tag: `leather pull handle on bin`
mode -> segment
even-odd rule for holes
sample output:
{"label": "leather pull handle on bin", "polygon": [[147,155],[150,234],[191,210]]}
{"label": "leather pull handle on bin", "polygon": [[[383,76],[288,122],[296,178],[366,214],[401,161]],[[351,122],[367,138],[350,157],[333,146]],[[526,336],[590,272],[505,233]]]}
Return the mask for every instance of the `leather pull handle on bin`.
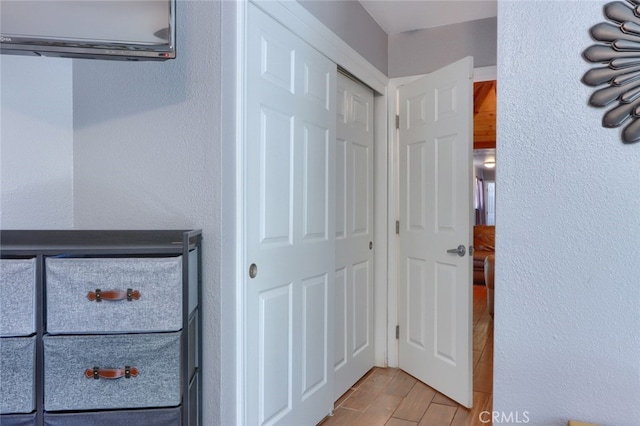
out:
{"label": "leather pull handle on bin", "polygon": [[122,369],[101,369],[98,367],[89,368],[85,370],[85,376],[90,379],[92,378],[95,379],[113,379],[137,377],[138,373],[138,368],[126,366]]}
{"label": "leather pull handle on bin", "polygon": [[128,300],[126,301],[139,300],[141,295],[138,290],[128,289],[126,291],[122,290],[107,290],[95,289],[97,290],[88,292],[87,297],[89,301],[101,302],[102,300],[115,301]]}

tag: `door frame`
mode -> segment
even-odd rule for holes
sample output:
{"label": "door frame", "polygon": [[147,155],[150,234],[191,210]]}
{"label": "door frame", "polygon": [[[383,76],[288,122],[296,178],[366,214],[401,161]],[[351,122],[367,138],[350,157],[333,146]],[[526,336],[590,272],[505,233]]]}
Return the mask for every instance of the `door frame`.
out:
{"label": "door frame", "polygon": [[[399,167],[399,140],[397,131],[395,127],[395,118],[399,111],[399,105],[398,88],[426,75],[424,74],[389,79],[388,87],[388,97],[389,149],[389,168],[388,172],[389,180],[388,195],[389,199],[387,216],[393,219],[395,230],[395,220],[400,220],[400,202],[399,197],[400,193],[399,186],[400,182]],[[396,326],[399,322],[398,301],[397,297],[398,285],[398,271],[399,235],[394,233],[389,235],[388,248],[389,255],[387,268],[389,279],[388,283],[387,316],[388,320],[387,329],[387,367],[399,367],[399,345],[396,339]],[[497,80],[497,66],[474,67],[474,82]]]}
{"label": "door frame", "polygon": [[245,424],[244,390],[246,363],[244,342],[245,336],[244,288],[246,277],[246,252],[244,246],[244,183],[243,179],[245,132],[245,108],[246,90],[244,57],[246,52],[247,2],[250,1],[334,62],[348,71],[374,90],[374,120],[375,124],[374,145],[374,234],[376,249],[374,253],[374,354],[374,363],[379,366],[387,366],[387,295],[389,279],[388,270],[389,251],[388,244],[393,228],[388,214],[388,129],[393,127],[388,122],[388,78],[298,3],[284,0],[261,1],[253,0],[222,1],[221,14],[222,52],[222,81],[231,83],[221,85],[222,112],[221,137],[221,181],[225,183],[221,189],[221,246],[225,248],[219,253],[221,266],[220,277],[220,341],[220,386],[216,391],[220,405],[214,408],[220,410],[220,423],[225,424]]}

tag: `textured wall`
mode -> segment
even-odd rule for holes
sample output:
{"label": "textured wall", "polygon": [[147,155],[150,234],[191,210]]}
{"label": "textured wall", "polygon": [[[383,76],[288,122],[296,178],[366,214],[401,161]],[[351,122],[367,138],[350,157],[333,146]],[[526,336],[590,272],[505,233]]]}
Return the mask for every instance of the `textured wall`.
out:
{"label": "textured wall", "polygon": [[581,52],[592,43],[587,30],[593,25],[604,20],[601,9],[607,0],[583,2],[555,1],[501,1],[498,10],[498,141],[496,259],[494,409],[507,412],[528,411],[531,425],[565,425],[570,418],[612,426],[636,426],[640,417],[640,285],[640,145],[623,146],[616,130],[601,128],[602,110],[586,106],[592,90],[579,81],[589,66],[581,57]]}
{"label": "textured wall", "polygon": [[0,59],[1,116],[0,120],[0,227],[4,229],[29,229],[68,228],[72,226],[73,157],[72,98],[71,94],[72,76],[71,61],[62,59],[3,55]]}
{"label": "textured wall", "polygon": [[368,13],[358,1],[346,0],[319,1],[315,0],[298,0],[300,4],[310,12],[338,36],[383,73],[387,76],[388,68],[388,38],[387,34]]}
{"label": "textured wall", "polygon": [[177,27],[177,59],[161,63],[139,63],[75,60],[73,65],[74,143],[75,227],[80,228],[202,228],[203,232],[204,384],[204,424],[218,424],[220,412],[220,284],[219,280],[220,258],[219,230],[220,226],[220,34],[220,1],[182,1],[178,4]]}
{"label": "textured wall", "polygon": [[388,41],[388,74],[389,78],[426,74],[467,56],[474,56],[474,67],[483,67],[496,65],[496,17],[478,20],[432,28],[412,31],[391,35]]}

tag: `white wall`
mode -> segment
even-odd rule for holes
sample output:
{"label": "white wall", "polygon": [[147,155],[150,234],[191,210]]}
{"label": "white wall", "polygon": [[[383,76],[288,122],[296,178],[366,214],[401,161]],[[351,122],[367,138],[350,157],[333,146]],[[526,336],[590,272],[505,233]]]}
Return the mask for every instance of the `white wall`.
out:
{"label": "white wall", "polygon": [[496,18],[487,18],[478,20],[432,28],[411,31],[390,35],[388,42],[388,76],[392,78],[430,73],[440,68],[467,56],[474,56],[474,67],[478,68],[496,65]]}
{"label": "white wall", "polygon": [[0,228],[5,229],[31,229],[68,228],[72,227],[73,155],[73,124],[71,87],[72,83],[72,69],[70,61],[62,59],[1,55],[0,60],[1,90],[0,121]]}
{"label": "white wall", "polygon": [[387,76],[388,69],[388,35],[369,14],[360,2],[351,0],[335,0],[329,1],[307,0],[298,0],[298,2],[326,26],[372,64]]}
{"label": "white wall", "polygon": [[176,228],[203,228],[203,285],[204,425],[219,424],[220,408],[220,240],[220,92],[221,88],[220,63],[220,1],[179,1],[177,20],[177,59],[161,63],[142,63],[75,60],[73,66],[75,206],[75,228],[121,228],[125,229]]}
{"label": "white wall", "polygon": [[297,0],[300,4],[377,68],[391,78],[424,74],[435,70],[469,55],[474,56],[474,67],[496,66],[496,47],[497,43],[496,18],[489,18],[432,28],[412,31],[389,35],[380,27],[359,2],[350,0],[321,1],[313,0]]}
{"label": "white wall", "polygon": [[601,128],[602,110],[586,106],[592,90],[579,81],[589,67],[580,53],[592,43],[588,31],[591,26],[605,20],[601,12],[605,1],[500,1],[498,11],[498,153],[495,305],[494,410],[510,412],[529,411],[530,425],[565,425],[569,418],[613,426],[636,426],[640,417],[640,261],[640,145],[622,145],[617,130]]}

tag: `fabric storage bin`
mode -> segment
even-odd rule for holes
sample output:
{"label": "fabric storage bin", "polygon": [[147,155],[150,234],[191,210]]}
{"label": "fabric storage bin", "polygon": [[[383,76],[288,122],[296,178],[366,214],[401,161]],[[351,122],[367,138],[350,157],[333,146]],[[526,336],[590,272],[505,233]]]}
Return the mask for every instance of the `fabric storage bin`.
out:
{"label": "fabric storage bin", "polygon": [[0,259],[0,302],[0,336],[27,336],[35,333],[35,296],[36,268],[35,258],[29,259]]}
{"label": "fabric storage bin", "polygon": [[117,411],[74,413],[45,413],[44,418],[44,425],[51,426],[160,426],[181,426],[181,411],[179,406],[175,408],[161,409],[149,409],[125,411]]}
{"label": "fabric storage bin", "polygon": [[36,426],[36,413],[32,413],[30,414],[5,415],[0,416],[0,425],[5,426]]}
{"label": "fabric storage bin", "polygon": [[[181,332],[170,333],[102,335],[94,336],[44,336],[44,407],[46,411],[89,410],[178,406],[181,402]],[[124,376],[127,366],[130,371],[130,377]],[[104,378],[109,376],[118,378]]]}
{"label": "fabric storage bin", "polygon": [[0,338],[0,396],[0,413],[30,413],[35,409],[34,402],[34,389],[35,375],[34,371],[35,357],[35,336],[31,337]]}
{"label": "fabric storage bin", "polygon": [[[47,332],[52,334],[114,333],[135,332],[175,331],[182,329],[182,256],[176,257],[132,258],[49,258],[45,259],[46,269]],[[131,297],[127,298],[128,288]]]}

